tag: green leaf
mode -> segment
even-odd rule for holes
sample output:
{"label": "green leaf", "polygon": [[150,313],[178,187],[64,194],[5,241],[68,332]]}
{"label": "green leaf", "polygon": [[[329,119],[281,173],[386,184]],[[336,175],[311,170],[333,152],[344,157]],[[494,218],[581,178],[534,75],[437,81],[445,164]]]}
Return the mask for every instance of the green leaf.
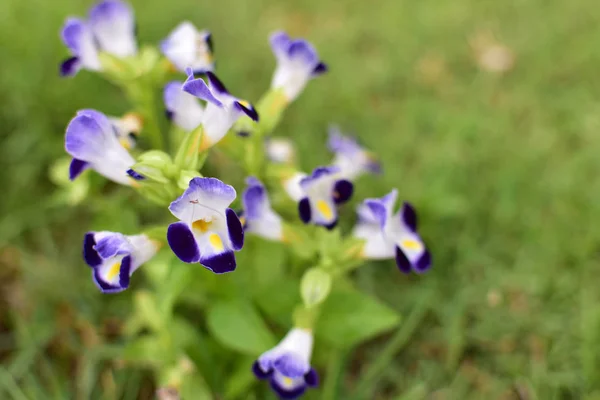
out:
{"label": "green leaf", "polygon": [[225,398],[230,399],[242,397],[242,394],[247,393],[250,388],[258,381],[252,372],[251,364],[255,361],[254,357],[243,357],[237,362],[235,367],[228,377],[225,393]]}
{"label": "green leaf", "polygon": [[275,339],[267,327],[261,316],[250,303],[238,301],[219,301],[214,303],[208,312],[208,326],[212,334],[224,345],[239,352],[250,355],[257,356],[276,344]]}
{"label": "green leaf", "polygon": [[400,316],[397,312],[368,295],[351,289],[339,289],[332,292],[325,303],[321,307],[321,313],[315,329],[317,336],[338,348],[349,348],[355,346],[364,341],[390,330],[399,324]]}
{"label": "green leaf", "polygon": [[299,290],[300,282],[296,280],[287,279],[278,282],[274,282],[256,295],[255,300],[260,309],[270,318],[282,326],[289,327],[292,321],[292,314],[297,304],[301,302],[301,299]]}

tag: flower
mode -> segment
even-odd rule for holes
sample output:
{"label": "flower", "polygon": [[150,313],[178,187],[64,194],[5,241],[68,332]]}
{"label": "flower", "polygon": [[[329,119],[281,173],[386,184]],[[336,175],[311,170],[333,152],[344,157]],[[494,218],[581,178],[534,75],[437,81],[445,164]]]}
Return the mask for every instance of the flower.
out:
{"label": "flower", "polygon": [[296,202],[300,201],[305,195],[305,194],[300,184],[303,179],[309,175],[303,172],[296,172],[291,175],[282,179],[282,185],[287,194]]}
{"label": "flower", "polygon": [[145,234],[129,236],[114,232],[103,231],[101,232],[89,232],[85,234],[83,246],[83,254],[85,261],[93,270],[92,276],[94,281],[100,290],[105,293],[115,293],[129,288],[130,278],[134,271],[154,256],[160,247],[159,243],[149,239]]}
{"label": "flower", "polygon": [[275,163],[282,164],[292,164],[296,157],[296,151],[293,143],[291,140],[284,138],[267,138],[265,141],[265,149],[267,158],[271,161]]}
{"label": "flower", "polygon": [[243,247],[244,235],[242,225],[237,215],[229,206],[236,196],[235,189],[215,178],[194,178],[189,181],[189,186],[181,196],[170,204],[169,211],[181,221],[170,225],[167,234],[168,243],[176,256],[186,263],[200,263],[210,270],[216,273],[223,273],[235,270],[236,264],[234,253]]}
{"label": "flower", "polygon": [[109,117],[109,120],[113,126],[115,134],[119,141],[119,142],[125,149],[130,150],[136,146],[137,140],[137,136],[139,135],[143,125],[142,117],[138,114],[134,113],[127,113],[120,118],[114,117]]}
{"label": "flower", "polygon": [[208,85],[201,79],[195,79],[192,69],[188,68],[186,71],[189,76],[183,86],[183,90],[207,102],[202,120],[202,124],[204,128],[200,150],[204,150],[212,146],[222,139],[233,125],[241,116],[245,114],[255,121],[258,121],[258,115],[252,105],[231,95],[217,77],[212,72],[205,72],[208,79]]}
{"label": "flower", "polygon": [[422,273],[429,269],[431,265],[431,256],[417,232],[417,216],[413,206],[406,202],[396,214],[392,215],[397,196],[397,190],[393,190],[383,198],[371,199],[366,199],[358,208],[359,221],[354,229],[353,236],[366,240],[362,253],[363,257],[371,259],[385,259],[395,257],[398,268],[405,273],[415,272]]}
{"label": "flower", "polygon": [[308,387],[314,387],[318,386],[318,375],[314,368],[310,367],[310,361],[313,343],[313,334],[308,330],[297,328],[293,328],[276,347],[262,354],[254,364],[252,368],[254,373],[258,379],[269,379],[272,388],[282,399],[295,399],[302,395]]}
{"label": "flower", "polygon": [[288,101],[293,101],[300,93],[304,88],[310,79],[327,71],[327,66],[322,62],[319,59],[315,49],[310,43],[302,39],[292,39],[284,32],[275,32],[270,37],[270,44],[277,61],[276,69],[271,84],[271,89],[282,89]]}
{"label": "flower", "polygon": [[160,45],[161,52],[171,61],[178,70],[185,72],[187,68],[191,68],[194,72],[198,74],[214,70],[212,34],[206,30],[198,31],[194,25],[188,21],[184,21],[178,25]]}
{"label": "flower", "polygon": [[85,169],[89,167],[95,170],[100,174],[111,180],[124,185],[134,185],[135,181],[128,176],[127,172],[136,161],[121,144],[109,119],[99,111],[87,109],[79,111],[67,126],[65,138],[65,149],[73,158],[70,167],[70,180],[74,179]]}
{"label": "flower", "polygon": [[201,125],[204,114],[204,108],[199,102],[197,98],[190,94],[183,91],[183,82],[177,81],[173,81],[165,85],[163,96],[168,118],[172,120],[175,125],[187,131],[190,131]]}
{"label": "flower", "polygon": [[262,183],[254,177],[250,177],[246,179],[247,187],[242,196],[242,200],[244,211],[242,219],[244,223],[244,232],[252,233],[267,239],[280,241],[283,240],[283,228],[282,219],[271,207],[266,190]]}
{"label": "flower", "polygon": [[298,207],[301,220],[305,223],[311,222],[331,229],[335,227],[338,219],[337,212],[335,205],[344,203],[349,200],[353,192],[353,184],[349,181],[339,177],[340,169],[337,167],[318,167],[313,172],[311,176],[304,177],[300,182],[300,186],[304,193],[304,197],[300,199]]}
{"label": "flower", "polygon": [[340,176],[349,180],[353,180],[365,172],[377,173],[381,172],[381,167],[378,161],[370,153],[360,146],[356,139],[343,135],[337,126],[331,126],[329,130],[329,137],[328,146],[331,151],[336,153],[332,164],[340,168]]}
{"label": "flower", "polygon": [[94,71],[101,71],[101,65],[98,55],[102,51],[119,58],[123,58],[137,54],[137,47],[135,35],[135,24],[133,12],[127,3],[116,0],[104,0],[91,7],[88,20],[76,18],[68,18],[61,32],[62,39],[72,55],[61,64],[60,72],[62,76],[71,76],[77,73],[82,68]]}

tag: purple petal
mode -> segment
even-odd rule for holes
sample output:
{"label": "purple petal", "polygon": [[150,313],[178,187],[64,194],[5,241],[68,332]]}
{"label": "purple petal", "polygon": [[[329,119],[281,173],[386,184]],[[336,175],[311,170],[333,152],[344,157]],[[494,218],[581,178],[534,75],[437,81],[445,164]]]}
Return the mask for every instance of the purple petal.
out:
{"label": "purple petal", "polygon": [[407,202],[404,202],[401,212],[401,217],[404,224],[408,227],[415,233],[417,229],[417,215],[415,210],[411,204]]}
{"label": "purple petal", "polygon": [[264,187],[261,182],[254,178],[248,178],[246,182],[249,186],[245,190],[242,196],[242,200],[243,206],[247,219],[256,219],[261,218],[264,205],[267,200],[266,192]]}
{"label": "purple petal", "polygon": [[308,386],[311,387],[317,387],[319,384],[319,377],[315,369],[314,368],[310,368],[310,369],[304,376],[305,381]]}
{"label": "purple petal", "polygon": [[261,380],[266,379],[272,374],[272,370],[270,370],[266,372],[261,368],[260,364],[258,360],[254,362],[252,366],[252,370],[254,374],[257,378]]}
{"label": "purple petal", "polygon": [[138,181],[145,180],[146,178],[146,177],[138,173],[132,169],[128,169],[130,170],[127,170],[127,174],[134,179]]}
{"label": "purple petal", "polygon": [[298,209],[300,218],[305,224],[308,224],[311,220],[311,210],[310,203],[308,198],[304,198],[302,199],[301,199],[298,205]]}
{"label": "purple petal", "polygon": [[429,270],[432,264],[431,255],[429,251],[425,250],[424,252],[417,261],[414,266],[415,272],[420,273],[427,272],[425,271]]}
{"label": "purple petal", "polygon": [[183,222],[178,222],[169,225],[167,233],[167,239],[170,247],[177,257],[181,260],[187,263],[197,263],[200,259],[200,254],[198,246],[192,232],[188,226],[188,225]]}
{"label": "purple petal", "polygon": [[300,61],[304,64],[309,65],[316,65],[319,61],[316,51],[312,45],[307,41],[303,39],[297,39],[292,41],[288,49],[288,54],[290,58],[296,60]]}
{"label": "purple petal", "polygon": [[219,80],[215,74],[207,70],[206,75],[207,77],[209,82],[209,86],[211,90],[219,94],[229,94],[228,90],[226,88],[223,83]]}
{"label": "purple petal", "polygon": [[101,258],[106,259],[121,254],[131,254],[132,248],[125,236],[119,233],[112,233],[101,238],[96,244],[95,248]]}
{"label": "purple petal", "polygon": [[322,225],[328,230],[332,230],[337,226],[338,222],[338,218],[337,217],[334,221],[328,224]]}
{"label": "purple petal", "polygon": [[77,56],[73,56],[63,61],[60,65],[60,76],[65,77],[69,77],[75,75],[81,68],[81,62]]}
{"label": "purple petal", "polygon": [[203,100],[210,102],[219,107],[222,107],[223,105],[213,94],[204,80],[199,78],[195,80],[193,72],[190,67],[186,71],[188,75],[187,79],[183,85],[183,90],[188,93]]}
{"label": "purple petal", "polygon": [[318,167],[313,170],[311,175],[303,178],[300,182],[300,186],[304,189],[308,187],[313,183],[319,179],[339,172],[340,171],[339,167],[335,166],[328,166],[326,167]]}
{"label": "purple petal", "polygon": [[[124,271],[129,274],[131,266],[131,260],[130,256],[125,256],[121,262],[119,273],[119,285],[114,285],[102,279],[99,268],[94,269],[93,274],[93,279],[98,288],[104,293],[116,293],[120,292],[124,290],[128,287],[129,283],[129,279],[123,279],[123,275]],[[127,286],[120,285],[122,280]]]}
{"label": "purple petal", "polygon": [[383,229],[387,221],[388,212],[384,203],[379,199],[367,199],[364,203],[378,222],[381,228]]}
{"label": "purple petal", "polygon": [[128,288],[130,284],[131,268],[132,261],[131,256],[127,255],[129,256],[125,256],[121,262],[121,265],[119,275],[119,284],[122,290],[124,290]]}
{"label": "purple petal", "polygon": [[227,208],[226,213],[226,217],[229,235],[230,241],[231,239],[233,249],[237,251],[241,250],[243,246],[244,242],[244,231],[240,220],[234,210],[230,208]]}
{"label": "purple petal", "polygon": [[224,210],[232,203],[236,196],[235,189],[231,186],[226,184],[215,178],[193,178],[190,182],[189,186],[181,196],[170,204],[169,209],[178,219],[185,219],[184,216],[189,209],[197,204],[201,206],[207,206],[214,209]]}
{"label": "purple petal", "polygon": [[89,232],[84,235],[83,250],[83,256],[86,263],[91,267],[96,267],[102,264],[102,260],[98,254],[94,247],[96,244],[94,237],[94,232]]}
{"label": "purple petal", "polygon": [[315,67],[313,70],[312,75],[314,77],[324,74],[324,73],[328,72],[329,68],[328,67],[325,63],[321,62],[319,62]]}
{"label": "purple petal", "polygon": [[69,169],[69,178],[71,181],[78,177],[85,169],[89,167],[89,165],[87,162],[80,160],[76,158],[73,158],[70,164]]}
{"label": "purple petal", "polygon": [[208,269],[215,273],[220,274],[234,271],[236,268],[236,263],[235,256],[233,251],[225,251],[225,252],[200,259],[200,263]]}
{"label": "purple petal", "polygon": [[257,112],[253,106],[249,104],[246,106],[239,101],[235,101],[234,104],[239,110],[243,112],[254,121],[258,121],[259,120],[259,116]]}
{"label": "purple petal", "polygon": [[107,52],[119,57],[124,57],[134,55],[137,51],[135,39],[135,22],[133,12],[129,5],[123,2],[116,0],[104,0],[94,6],[90,11],[90,25],[95,38],[102,49]]}
{"label": "purple petal", "polygon": [[[85,110],[80,112],[72,119],[67,127],[65,137],[65,148],[68,153],[75,158],[83,160],[88,160],[101,153],[105,147],[105,136],[112,133],[112,127],[107,119],[103,114],[89,110]],[[107,126],[110,131],[106,132]]]}
{"label": "purple petal", "polygon": [[298,387],[291,390],[286,389],[277,382],[274,377],[271,377],[270,384],[272,388],[281,399],[289,400],[293,400],[297,399],[305,393],[306,389],[306,385],[302,385]]}
{"label": "purple petal", "polygon": [[303,376],[310,367],[303,360],[291,353],[287,353],[282,355],[275,360],[273,364],[273,368],[283,375],[287,377],[293,378],[297,378]]}
{"label": "purple petal", "polygon": [[342,204],[347,202],[352,196],[354,188],[353,184],[349,181],[344,179],[343,180],[339,180],[335,183],[333,197],[336,204]]}
{"label": "purple petal", "polygon": [[289,47],[290,47],[291,41],[288,35],[282,31],[271,34],[270,39],[270,44],[273,52],[278,58],[287,56]]}
{"label": "purple petal", "polygon": [[409,260],[402,250],[397,246],[396,247],[396,256],[395,254],[396,263],[401,272],[407,274],[411,272],[412,268],[411,264]]}

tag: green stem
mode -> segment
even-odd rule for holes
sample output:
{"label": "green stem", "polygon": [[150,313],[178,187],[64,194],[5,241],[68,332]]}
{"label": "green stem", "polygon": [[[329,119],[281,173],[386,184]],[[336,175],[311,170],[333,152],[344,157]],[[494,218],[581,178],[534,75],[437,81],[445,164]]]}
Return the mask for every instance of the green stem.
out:
{"label": "green stem", "polygon": [[333,400],[341,397],[337,395],[340,379],[343,372],[344,361],[346,354],[337,349],[333,349],[329,359],[326,378],[321,398],[324,400]]}
{"label": "green stem", "polygon": [[396,333],[389,341],[377,359],[370,365],[357,384],[354,397],[356,399],[363,399],[368,398],[367,393],[372,393],[377,383],[383,372],[392,361],[399,351],[403,349],[421,322],[428,312],[432,297],[432,292],[427,292],[411,313],[405,322]]}
{"label": "green stem", "polygon": [[158,150],[165,150],[165,146],[163,134],[161,130],[158,118],[159,113],[157,107],[156,95],[154,86],[144,79],[140,79],[133,82],[131,86],[126,87],[126,92],[130,100],[142,115],[144,123],[143,132],[147,137],[153,149]]}

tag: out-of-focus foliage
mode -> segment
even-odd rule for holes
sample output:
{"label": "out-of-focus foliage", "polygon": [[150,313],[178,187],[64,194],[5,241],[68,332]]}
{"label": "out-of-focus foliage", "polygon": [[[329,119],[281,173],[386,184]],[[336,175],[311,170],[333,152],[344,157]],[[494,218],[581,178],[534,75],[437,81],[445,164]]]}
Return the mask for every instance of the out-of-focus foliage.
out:
{"label": "out-of-focus foliage", "polygon": [[[343,398],[355,389],[360,376],[374,377],[359,388],[365,398],[539,398],[594,398],[600,394],[600,367],[598,294],[599,184],[600,78],[600,16],[593,1],[421,1],[342,2],[306,0],[295,2],[171,1],[134,1],[141,42],[155,43],[184,18],[213,31],[220,75],[232,91],[255,101],[268,85],[273,66],[266,38],[269,32],[282,27],[294,35],[310,37],[332,69],[291,105],[277,132],[295,139],[306,171],[328,158],[324,145],[327,125],[333,121],[352,128],[382,160],[386,173],[379,179],[361,179],[356,198],[379,196],[393,186],[420,208],[422,233],[434,254],[434,269],[425,277],[402,277],[391,262],[374,263],[356,272],[357,286],[379,297],[377,305],[345,298],[351,290],[331,293],[346,306],[360,305],[352,319],[381,309],[379,317],[363,324],[392,326],[400,314],[405,315],[391,341],[373,340],[350,352],[345,345],[357,340],[354,332],[333,332],[321,341],[341,339],[313,356],[324,380],[322,391],[308,394],[307,398]],[[119,296],[104,296],[96,292],[80,254],[81,236],[88,228],[133,231],[148,216],[149,204],[113,189],[78,206],[66,207],[50,180],[50,164],[64,154],[62,137],[66,124],[78,108],[95,108],[116,116],[128,109],[119,92],[98,77],[84,72],[70,81],[58,78],[57,65],[66,54],[57,35],[65,16],[83,13],[89,5],[75,0],[35,1],[4,0],[0,5],[0,174],[2,185],[0,230],[1,352],[0,387],[3,398],[152,398],[153,388],[146,369],[130,367],[122,348],[134,322],[123,320],[142,301],[131,290]],[[194,320],[195,306],[211,305],[209,314],[196,316],[219,340],[214,343],[183,323],[172,329],[199,365],[216,356],[226,362],[221,370],[200,371],[199,388],[217,387],[229,398],[268,399],[264,385],[255,385],[247,367],[251,361],[226,350],[236,338],[218,336],[219,327],[232,317],[226,298],[214,299],[214,287],[254,297],[257,308],[244,312],[245,324],[256,326],[255,314],[278,322],[236,350],[250,357],[272,343],[271,330],[281,334],[290,323],[286,316],[299,299],[298,282],[288,290],[276,281],[267,282],[281,299],[263,301],[244,284],[242,251],[238,277],[206,278],[203,292],[186,293],[186,303],[178,313]],[[266,270],[286,261],[268,252],[262,258]],[[131,351],[152,357],[149,350]],[[186,371],[185,359],[175,367]],[[157,349],[148,336],[148,349]]]}

